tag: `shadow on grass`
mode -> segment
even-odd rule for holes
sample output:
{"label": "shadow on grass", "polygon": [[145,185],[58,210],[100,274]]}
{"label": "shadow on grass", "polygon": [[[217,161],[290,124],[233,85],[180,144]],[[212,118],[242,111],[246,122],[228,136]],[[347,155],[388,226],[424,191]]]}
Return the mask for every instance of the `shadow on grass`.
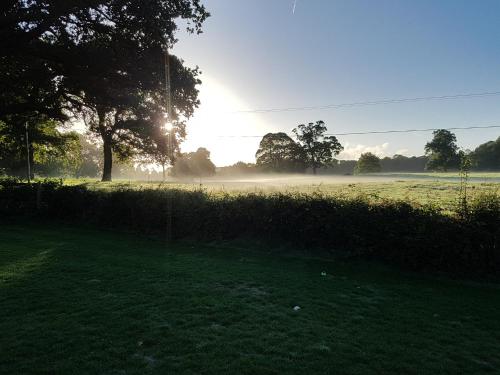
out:
{"label": "shadow on grass", "polygon": [[[409,276],[367,264],[346,264],[299,258],[271,256],[258,252],[236,250],[227,245],[222,249],[200,243],[177,243],[168,248],[160,242],[121,234],[67,227],[35,224],[25,225],[1,225],[0,263],[11,271],[0,271],[0,323],[2,355],[0,359],[0,373],[142,374],[146,373],[207,374],[232,373],[250,374],[281,373],[299,374],[330,373],[348,374],[393,373],[418,374],[493,373],[500,367],[498,356],[500,333],[498,288],[480,284],[474,285],[413,275]],[[18,267],[22,277],[17,277],[12,264],[32,264],[29,268]],[[36,258],[46,249],[51,249],[46,257]]]}

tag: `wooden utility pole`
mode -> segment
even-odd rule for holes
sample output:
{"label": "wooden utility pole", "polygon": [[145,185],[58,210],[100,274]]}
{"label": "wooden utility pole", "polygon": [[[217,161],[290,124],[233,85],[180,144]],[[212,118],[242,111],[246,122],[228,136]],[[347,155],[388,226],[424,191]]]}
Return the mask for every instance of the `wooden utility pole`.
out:
{"label": "wooden utility pole", "polygon": [[167,121],[171,122],[172,119],[171,116],[172,107],[171,102],[171,89],[170,68],[170,62],[168,48],[165,48],[164,56],[165,60],[165,89],[166,97],[165,95],[167,114]]}
{"label": "wooden utility pole", "polygon": [[[168,50],[168,46],[166,46],[164,52],[165,64],[165,95],[167,115],[167,123],[171,126],[167,126],[168,136],[168,143],[167,152],[169,156],[173,154],[172,147],[172,138],[173,128],[172,115],[171,92],[170,65],[170,62]],[[168,192],[167,190],[167,203],[166,212],[167,218],[166,239],[169,243],[172,239],[172,191]],[[163,180],[165,180],[164,164],[163,166]]]}
{"label": "wooden utility pole", "polygon": [[29,137],[28,132],[28,122],[26,122],[25,125],[25,134],[26,142],[27,162],[27,173],[28,183],[31,183],[31,174],[30,155]]}

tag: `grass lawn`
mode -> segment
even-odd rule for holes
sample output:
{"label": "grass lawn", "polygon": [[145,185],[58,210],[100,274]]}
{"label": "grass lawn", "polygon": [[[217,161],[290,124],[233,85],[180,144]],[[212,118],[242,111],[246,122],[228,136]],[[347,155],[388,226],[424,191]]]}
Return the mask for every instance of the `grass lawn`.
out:
{"label": "grass lawn", "polygon": [[347,374],[500,374],[500,285],[453,281],[398,272],[382,266],[363,263],[347,263],[274,255],[256,247],[244,250],[228,245],[181,243],[169,246],[157,241],[116,233],[46,224],[2,224],[0,231],[0,374]]}

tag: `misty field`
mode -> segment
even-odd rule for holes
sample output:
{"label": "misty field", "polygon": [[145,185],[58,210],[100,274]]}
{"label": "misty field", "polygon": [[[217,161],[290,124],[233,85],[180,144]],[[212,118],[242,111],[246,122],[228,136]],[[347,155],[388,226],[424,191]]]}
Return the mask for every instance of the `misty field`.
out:
{"label": "misty field", "polygon": [[[119,180],[109,183],[102,183],[95,180],[83,179],[73,179],[65,180],[66,185],[84,185],[89,188],[102,190],[117,189],[146,189],[169,188],[193,190],[201,189],[214,194],[226,193],[235,194],[258,193],[274,193],[278,192],[287,193],[323,194],[348,198],[362,197],[375,202],[381,200],[401,200],[419,205],[424,204],[431,204],[441,207],[446,211],[451,210],[457,205],[460,189],[460,178],[457,172],[447,173],[400,173],[357,176],[335,176],[289,175],[269,174],[232,177],[220,177],[189,179],[182,180],[169,178],[165,183],[156,182]],[[468,196],[472,198],[483,193],[500,193],[500,173],[471,173],[467,184]]]}
{"label": "misty field", "polygon": [[453,281],[400,272],[374,263],[326,261],[295,256],[270,255],[267,248],[247,244],[241,249],[234,244],[218,245],[196,242],[181,242],[168,246],[161,242],[124,234],[56,225],[11,223],[0,226],[0,349],[0,374],[39,374],[60,373],[83,374],[213,374],[230,373],[253,374],[374,374],[387,373],[422,374],[460,374],[498,373],[500,366],[499,348],[500,334],[500,297],[498,285]]}

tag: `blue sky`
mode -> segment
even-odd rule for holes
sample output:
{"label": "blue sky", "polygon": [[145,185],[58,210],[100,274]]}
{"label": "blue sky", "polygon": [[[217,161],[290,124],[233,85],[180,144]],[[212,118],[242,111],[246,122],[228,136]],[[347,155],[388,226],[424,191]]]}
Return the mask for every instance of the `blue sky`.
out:
{"label": "blue sky", "polygon": [[[293,0],[205,0],[204,4],[212,14],[205,24],[204,33],[198,36],[181,33],[174,52],[192,66],[197,65],[203,70],[201,94],[202,105],[188,125],[188,138],[183,149],[190,150],[202,145],[209,149],[216,164],[225,165],[241,160],[253,161],[260,138],[224,138],[219,135],[260,135],[272,131],[290,131],[299,123],[325,120],[330,132],[443,127],[460,127],[474,125],[500,125],[500,96],[445,101],[421,102],[350,108],[251,115],[231,113],[243,109],[313,106],[362,101],[494,91],[500,91],[500,1],[492,0],[471,1],[451,0],[430,1],[426,0],[297,0],[296,11],[292,14]],[[427,140],[431,138],[430,133],[411,133],[338,137],[347,150],[341,157],[352,158],[367,150],[374,151],[383,156],[401,152],[411,155],[420,155]],[[481,143],[499,137],[500,129],[456,131],[459,145],[465,148],[473,148]]]}

